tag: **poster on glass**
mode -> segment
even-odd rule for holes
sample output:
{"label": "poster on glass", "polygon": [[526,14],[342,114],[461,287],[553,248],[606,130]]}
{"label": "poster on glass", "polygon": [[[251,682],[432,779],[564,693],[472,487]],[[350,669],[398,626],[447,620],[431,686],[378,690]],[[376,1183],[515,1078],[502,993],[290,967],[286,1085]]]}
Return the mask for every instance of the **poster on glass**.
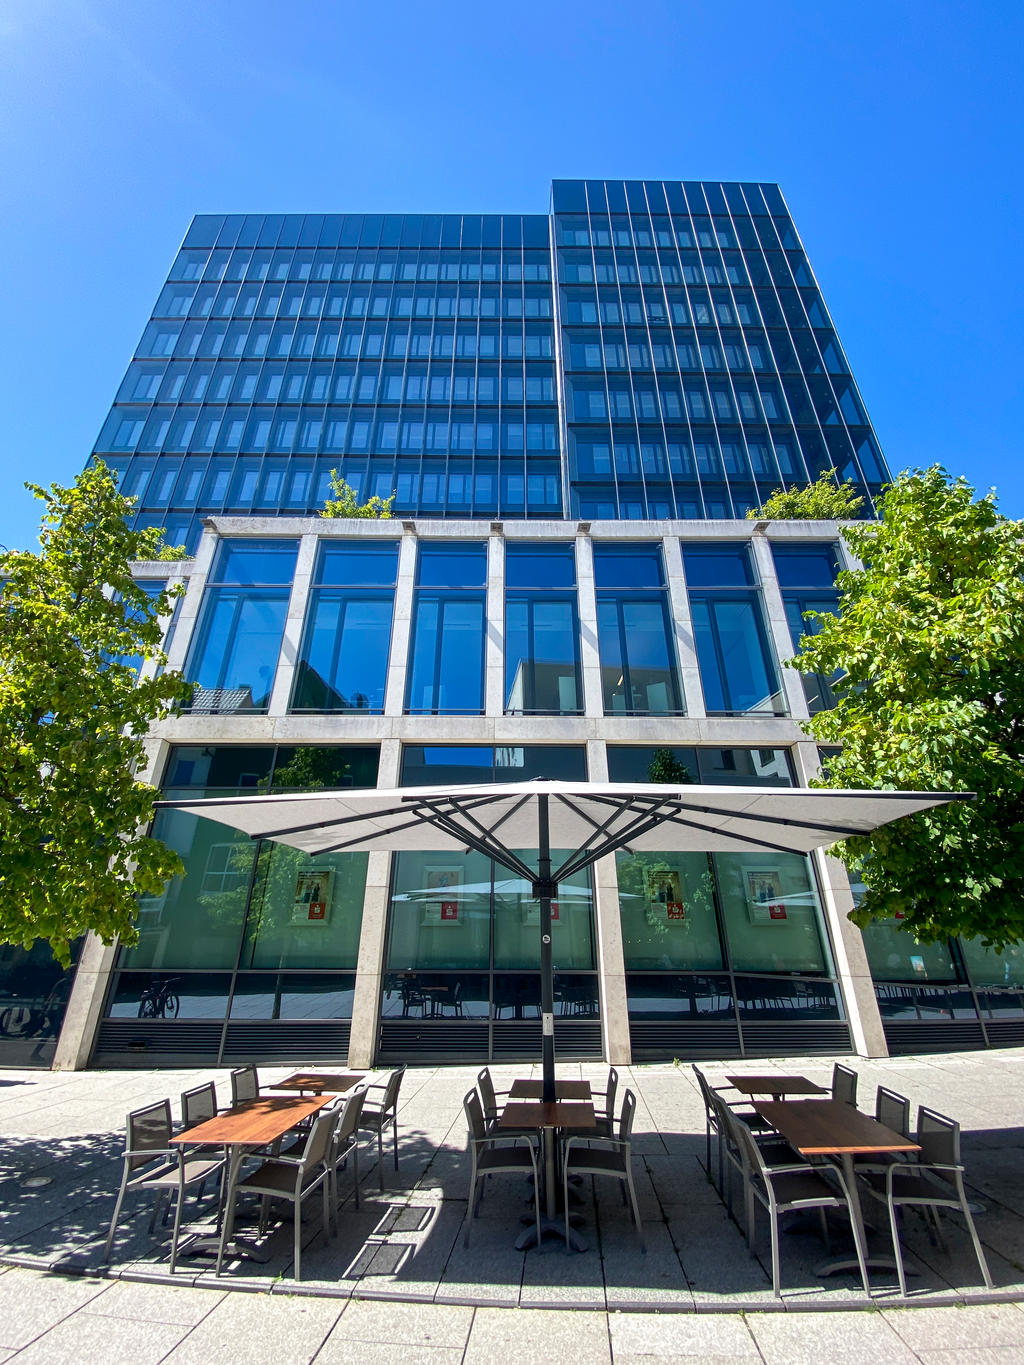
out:
{"label": "poster on glass", "polygon": [[458,924],[460,897],[462,885],[462,869],[456,865],[436,865],[425,868],[426,886],[429,898],[424,904],[422,922],[426,924]]}
{"label": "poster on glass", "polygon": [[680,923],[685,922],[685,908],[682,896],[680,875],[678,871],[667,869],[645,869],[644,874],[645,893],[650,907],[659,919],[664,918],[667,922]]}
{"label": "poster on glass", "polygon": [[311,868],[297,874],[291,917],[291,924],[322,924],[329,922],[330,912],[330,898],[332,870]]}
{"label": "poster on glass", "polygon": [[748,912],[751,923],[757,925],[767,925],[786,921],[788,917],[779,872],[775,870],[747,870],[746,875]]}

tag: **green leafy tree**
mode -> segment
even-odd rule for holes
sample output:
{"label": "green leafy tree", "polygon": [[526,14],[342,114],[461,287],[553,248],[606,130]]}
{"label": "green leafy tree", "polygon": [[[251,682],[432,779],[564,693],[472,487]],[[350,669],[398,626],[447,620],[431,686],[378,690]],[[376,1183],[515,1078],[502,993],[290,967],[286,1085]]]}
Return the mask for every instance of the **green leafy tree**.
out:
{"label": "green leafy tree", "polygon": [[655,750],[647,770],[647,781],[656,784],[693,784],[693,779],[685,764],[678,759],[669,748],[660,748]]}
{"label": "green leafy tree", "polygon": [[852,482],[838,483],[832,471],[824,471],[817,480],[803,487],[793,485],[787,490],[781,488],[774,491],[760,508],[747,510],[746,519],[780,519],[851,520],[857,518],[864,504],[864,498],[858,495]]}
{"label": "green leafy tree", "polygon": [[323,518],[391,519],[395,493],[385,500],[375,496],[370,498],[367,502],[360,504],[354,490],[341,476],[338,470],[332,469],[329,476],[333,497],[326,500],[320,514]]}
{"label": "green leafy tree", "polygon": [[160,543],[151,558],[158,561],[176,561],[187,560],[193,558],[189,554],[185,545],[172,546]]}
{"label": "green leafy tree", "polygon": [[904,927],[922,942],[959,934],[979,937],[996,947],[1024,939],[1024,525],[999,514],[993,493],[976,501],[972,486],[936,467],[902,474],[881,498],[882,521],[844,528],[844,538],[866,567],[839,574],[839,615],[814,616],[821,633],[804,636],[795,666],[805,673],[841,671],[835,708],[815,715],[805,728],[823,745],[842,745],[818,786],[975,792],[977,800],[954,803],[837,845],[835,852],[862,876],[867,891],[853,918],[860,924],[902,913]]}
{"label": "green leafy tree", "polygon": [[190,689],[177,672],[139,681],[139,661],[152,658],[164,664],[158,618],[171,610],[170,593],[152,599],[131,577],[130,562],[152,558],[162,533],[157,529],[131,531],[125,521],[134,503],[117,492],[115,478],[101,462],[79,475],[72,487],[26,485],[45,505],[38,553],[14,550],[0,557],[0,942],[30,944],[37,938],[48,940],[58,958],[67,964],[70,941],[87,930],[135,942],[136,893],[157,895],[181,864],[173,851],[141,832],[151,820],[155,789],[134,778],[143,756],[142,737],[153,720],[165,717]]}

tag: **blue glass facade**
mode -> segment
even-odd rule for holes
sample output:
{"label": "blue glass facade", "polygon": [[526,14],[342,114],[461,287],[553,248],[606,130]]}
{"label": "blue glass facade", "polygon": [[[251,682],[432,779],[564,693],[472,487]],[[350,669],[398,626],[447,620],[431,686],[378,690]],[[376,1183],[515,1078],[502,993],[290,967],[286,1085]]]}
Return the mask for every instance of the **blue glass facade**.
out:
{"label": "blue glass facade", "polygon": [[782,482],[802,482],[831,467],[873,496],[888,474],[842,351],[778,186],[708,182],[555,181],[549,215],[205,215],[194,218],[95,447],[136,499],[138,524],[164,526],[167,543],[196,546],[204,514],[305,514],[321,508],[335,467],[363,497],[395,495],[395,514],[524,518],[715,518],[741,516]]}

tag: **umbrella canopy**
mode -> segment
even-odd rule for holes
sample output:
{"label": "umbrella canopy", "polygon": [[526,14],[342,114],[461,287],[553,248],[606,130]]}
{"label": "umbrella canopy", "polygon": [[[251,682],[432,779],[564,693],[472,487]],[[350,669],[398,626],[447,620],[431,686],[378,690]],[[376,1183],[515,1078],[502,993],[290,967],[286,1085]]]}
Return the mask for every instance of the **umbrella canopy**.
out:
{"label": "umbrella canopy", "polygon": [[[476,850],[530,883],[540,903],[541,988],[544,1100],[554,1100],[553,975],[551,955],[551,900],[559,895],[559,883],[620,848],[629,851],[781,852],[803,854],[947,802],[972,798],[970,793],[846,791],[731,786],[599,784],[539,781],[523,784],[321,792],[157,802],[156,806],[193,813],[245,832],[255,839],[273,839],[314,855],[343,851]],[[514,850],[538,849],[537,869],[531,868]],[[551,865],[551,847],[572,850],[556,870]]]}

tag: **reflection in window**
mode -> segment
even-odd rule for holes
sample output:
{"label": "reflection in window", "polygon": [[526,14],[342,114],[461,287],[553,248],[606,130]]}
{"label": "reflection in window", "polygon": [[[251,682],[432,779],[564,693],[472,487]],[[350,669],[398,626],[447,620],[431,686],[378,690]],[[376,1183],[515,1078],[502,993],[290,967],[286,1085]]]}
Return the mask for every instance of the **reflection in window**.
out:
{"label": "reflection in window", "polygon": [[428,542],[420,546],[406,710],[410,714],[480,714],[483,709],[484,629],[486,569],[486,546],[481,543]]}
{"label": "reflection in window", "polygon": [[[807,618],[806,613],[838,614],[838,595],[833,585],[839,566],[837,547],[830,544],[803,546],[775,545],[772,549],[794,650],[799,651],[801,636],[819,634],[821,622]],[[801,675],[811,715],[836,704],[833,685],[842,674],[836,673],[830,677],[815,673]]]}
{"label": "reflection in window", "polygon": [[620,782],[690,782],[711,785],[742,785],[793,786],[788,750],[765,748],[736,749],[664,747],[609,745],[607,752],[610,781]]}
{"label": "reflection in window", "polygon": [[209,714],[245,711],[265,711],[269,703],[280,649],[297,551],[296,541],[222,541],[203,602],[185,673],[195,686],[190,710]]}
{"label": "reflection in window", "polygon": [[325,542],[321,544],[305,639],[297,668],[292,711],[361,711],[378,714],[383,711],[398,555],[397,542],[357,541],[347,542]]}
{"label": "reflection in window", "polygon": [[713,861],[732,967],[735,971],[829,973],[822,931],[819,901],[808,858],[783,853],[751,854],[715,854]]}
{"label": "reflection in window", "polygon": [[742,714],[753,713],[785,714],[785,707],[766,632],[760,599],[747,545],[684,546],[683,553],[701,678],[708,713]]}
{"label": "reflection in window", "polygon": [[666,607],[661,551],[658,545],[621,547],[597,544],[594,548],[595,579],[597,590],[598,634],[605,712],[612,714],[680,714],[682,703]]}
{"label": "reflection in window", "polygon": [[510,545],[506,546],[505,711],[511,714],[578,714],[581,709],[580,647],[575,586],[575,558],[572,544],[564,545]]}

